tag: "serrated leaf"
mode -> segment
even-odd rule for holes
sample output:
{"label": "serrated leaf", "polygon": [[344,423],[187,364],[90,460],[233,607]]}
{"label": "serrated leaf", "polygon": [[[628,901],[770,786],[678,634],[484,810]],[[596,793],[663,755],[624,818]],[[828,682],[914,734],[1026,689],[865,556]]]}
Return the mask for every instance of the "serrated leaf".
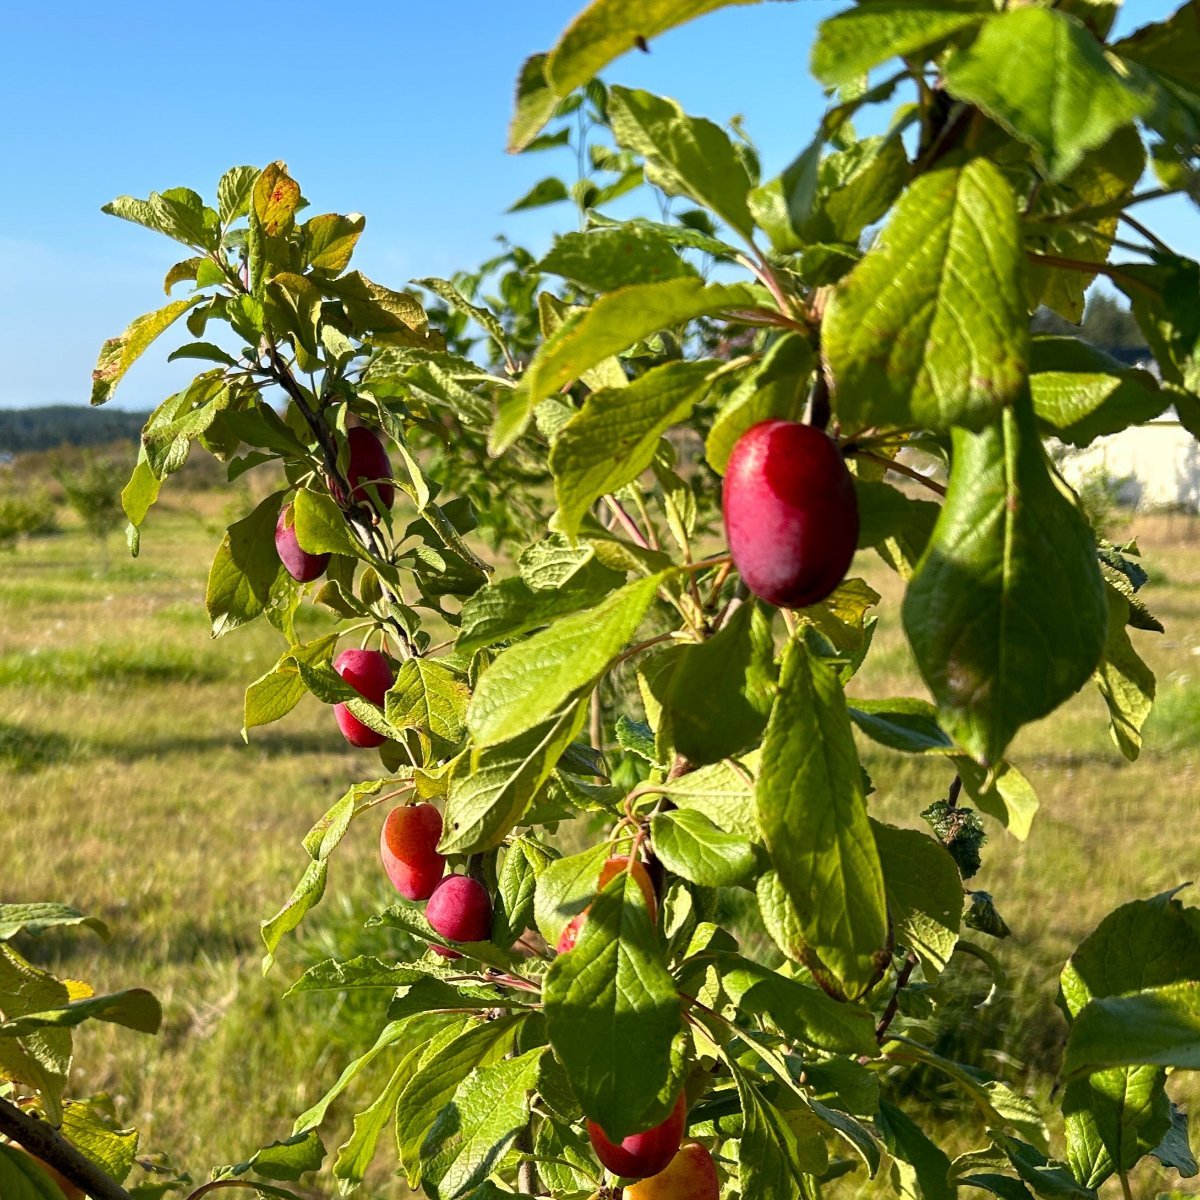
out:
{"label": "serrated leaf", "polygon": [[696,811],[687,809],[655,815],[651,820],[651,836],[656,855],[666,868],[674,874],[704,887],[723,887],[734,886],[744,881],[755,869],[755,856],[750,843],[735,835],[722,832],[707,817]]}
{"label": "serrated leaf", "polygon": [[559,527],[569,536],[577,535],[583,515],[600,496],[613,492],[633,480],[652,463],[659,439],[671,426],[686,419],[705,394],[714,365],[710,360],[669,362],[651,369],[626,386],[592,391],[580,410],[563,428],[553,442],[549,458],[559,510]]}
{"label": "serrated leaf", "polygon": [[298,660],[310,665],[328,661],[337,642],[337,634],[329,634],[309,642],[292,646],[274,667],[249,685],[246,690],[244,704],[243,737],[249,729],[281,719],[293,710],[308,691],[297,667]]}
{"label": "serrated leaf", "polygon": [[338,275],[349,265],[356,244],[365,226],[365,217],[356,213],[344,215],[330,213],[314,217],[305,222],[301,228],[308,265],[314,270],[324,275]]}
{"label": "serrated leaf", "polygon": [[556,1055],[567,1069],[573,1089],[586,1114],[617,1141],[647,1125],[646,1117],[662,1107],[659,1094],[669,1074],[671,1046],[681,1023],[680,1003],[673,981],[666,968],[640,885],[629,872],[622,872],[603,889],[592,904],[573,951],[557,956],[546,975],[543,988],[547,1034]]}
{"label": "serrated leaf", "polygon": [[542,207],[570,199],[570,194],[562,179],[555,177],[547,177],[535,184],[520,198],[505,210],[510,213],[524,211],[534,208]]}
{"label": "serrated leaf", "polygon": [[1188,981],[1148,989],[1121,996],[1097,998],[1088,1002],[1075,1019],[1068,1038],[1063,1068],[1068,1077],[1086,1075],[1107,1067],[1144,1064],[1192,1070],[1200,1069],[1200,981]]}
{"label": "serrated leaf", "polygon": [[919,831],[897,828],[872,820],[871,825],[882,866],[890,916],[895,926],[896,941],[915,953],[921,963],[926,980],[931,981],[947,966],[958,942],[963,906],[962,882],[954,860],[941,844]]}
{"label": "serrated leaf", "polygon": [[761,841],[762,835],[758,822],[754,793],[754,775],[750,767],[751,755],[743,761],[729,760],[707,766],[662,783],[663,793],[679,807],[701,813],[721,829],[750,841]]}
{"label": "serrated leaf", "polygon": [[421,1148],[421,1184],[431,1200],[456,1200],[484,1182],[515,1137],[528,1122],[530,1110],[529,1092],[536,1086],[539,1061],[547,1048],[537,1047],[513,1059],[494,1064],[475,1073],[455,1095],[454,1100],[438,1115]]}
{"label": "serrated leaf", "polygon": [[477,746],[493,745],[524,733],[555,712],[572,694],[591,687],[634,635],[661,584],[661,576],[652,576],[629,583],[592,608],[560,619],[551,626],[500,654],[481,676],[468,708],[467,724]]}
{"label": "serrated leaf", "polygon": [[1109,610],[1107,636],[1101,660],[1094,678],[1109,711],[1111,735],[1124,757],[1130,761],[1137,760],[1142,748],[1142,729],[1152,709],[1156,692],[1155,674],[1134,649],[1127,630],[1130,614],[1129,602],[1114,588],[1106,588]]}
{"label": "serrated leaf", "polygon": [[128,370],[156,338],[183,315],[202,301],[205,297],[195,296],[190,298],[173,301],[156,311],[142,315],[133,321],[119,337],[107,340],[102,347],[92,377],[91,404],[95,406],[107,402]]}
{"label": "serrated leaf", "polygon": [[634,9],[622,0],[592,0],[585,10],[578,14],[559,40],[549,59],[546,72],[557,96],[564,96],[586,83],[611,62],[632,49],[639,38],[648,40],[677,26],[719,8],[755,3],[759,0],[647,0]]}
{"label": "serrated leaf", "polygon": [[872,68],[891,58],[914,55],[956,33],[982,23],[987,17],[982,6],[928,3],[911,0],[875,0],[822,22],[813,50],[811,64],[813,74],[826,85],[840,85],[853,82]]}
{"label": "serrated leaf", "polygon": [[919,177],[900,198],[880,239],[836,290],[825,319],[823,346],[835,380],[835,407],[844,428],[854,430],[875,425],[943,429],[956,425],[982,428],[1019,395],[1025,381],[1029,342],[1022,241],[1013,191],[996,166],[978,157],[963,165],[945,166]]}
{"label": "serrated leaf", "polygon": [[833,669],[810,653],[802,640],[792,640],[785,653],[777,698],[766,732],[756,790],[758,817],[778,878],[799,916],[805,941],[851,991],[861,991],[875,975],[878,956],[888,940],[883,873],[868,824],[862,778],[843,693]]}
{"label": "serrated leaf", "polygon": [[540,271],[562,276],[588,291],[603,294],[624,286],[657,282],[682,277],[696,277],[696,269],[679,255],[667,240],[653,231],[635,226],[621,225],[565,234],[558,237],[550,251],[537,266]]}
{"label": "serrated leaf", "polygon": [[457,743],[462,735],[469,690],[463,680],[442,663],[425,658],[410,658],[402,664],[392,687],[385,697],[385,714],[387,721],[397,729],[417,729],[450,744]]}
{"label": "serrated leaf", "polygon": [[259,173],[258,168],[251,166],[239,166],[228,169],[222,176],[217,187],[218,210],[221,222],[227,225],[248,213],[255,181]]}
{"label": "serrated leaf", "polygon": [[[1114,69],[1097,40],[1078,20],[1049,8],[1023,6],[993,17],[972,44],[952,55],[944,67],[945,87],[956,98],[976,105],[1015,136],[1032,147],[1048,179],[1057,181],[1070,172],[1082,159],[1085,152],[1104,143],[1115,132],[1146,113],[1151,98],[1135,89]],[[1012,71],[1011,64],[1018,57],[1055,66],[1050,73]]]}
{"label": "serrated leaf", "polygon": [[1018,728],[1050,712],[1077,691],[1099,662],[1107,627],[1107,606],[1090,526],[1051,476],[1027,401],[1015,411],[1007,409],[998,425],[977,434],[955,429],[953,465],[947,498],[926,554],[908,588],[902,610],[904,625],[922,674],[939,704],[941,724],[972,757],[982,764],[997,764]]}
{"label": "serrated leaf", "polygon": [[449,792],[445,812],[444,831],[439,848],[443,854],[474,854],[497,846],[524,816],[564,751],[582,727],[585,714],[584,706],[572,703],[546,721],[513,738],[481,749],[473,748],[454,762],[449,775]]}
{"label": "serrated leaf", "polygon": [[274,533],[284,493],[274,493],[266,498],[246,517],[230,526],[215,556],[207,582],[205,601],[214,638],[246,624],[262,614],[289,577],[275,550]]}
{"label": "serrated leaf", "polygon": [[353,555],[361,550],[350,534],[344,514],[329,494],[302,489],[295,494],[293,502],[293,520],[297,538],[302,549],[311,554],[331,553]]}
{"label": "serrated leaf", "polygon": [[87,916],[69,905],[47,902],[35,902],[20,904],[0,904],[0,941],[6,941],[21,932],[35,937],[53,928],[82,926],[97,934],[103,941],[108,941],[111,935],[107,924],[99,918]]}
{"label": "serrated leaf", "polygon": [[133,988],[110,994],[90,997],[57,1008],[25,1013],[0,1021],[0,1037],[24,1037],[34,1030],[48,1028],[70,1028],[90,1019],[97,1019],[149,1034],[157,1034],[162,1017],[161,1005],[151,992],[141,988]]}
{"label": "serrated leaf", "polygon": [[530,408],[581,376],[585,371],[654,333],[706,315],[715,316],[735,310],[756,307],[760,298],[753,288],[743,285],[706,284],[699,279],[681,278],[659,283],[623,288],[603,296],[544,343],[525,372],[526,399]]}
{"label": "serrated leaf", "polygon": [[614,86],[609,90],[608,119],[618,145],[645,158],[647,177],[669,195],[684,195],[712,211],[748,239],[752,236],[753,224],[746,200],[751,180],[728,135],[718,126],[706,119],[689,117],[675,102],[641,90]]}
{"label": "serrated leaf", "polygon": [[808,1194],[809,1184],[806,1170],[818,1165],[805,1157],[796,1135],[780,1109],[766,1100],[746,1073],[737,1070],[735,1074],[743,1117],[743,1129],[738,1144],[738,1178],[741,1195],[769,1200],[787,1200]]}

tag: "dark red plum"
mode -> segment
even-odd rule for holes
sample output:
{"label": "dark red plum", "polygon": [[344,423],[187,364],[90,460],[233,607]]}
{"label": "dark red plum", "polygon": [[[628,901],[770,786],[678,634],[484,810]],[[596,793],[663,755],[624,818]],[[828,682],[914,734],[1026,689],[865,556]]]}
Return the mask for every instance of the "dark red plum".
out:
{"label": "dark red plum", "polygon": [[681,1092],[669,1116],[660,1124],[644,1132],[631,1135],[618,1144],[611,1142],[597,1123],[589,1120],[587,1126],[590,1141],[599,1161],[609,1170],[621,1177],[639,1179],[659,1174],[668,1166],[679,1150],[686,1122],[685,1095]]}
{"label": "dark red plum", "polygon": [[785,608],[802,608],[823,600],[841,583],[853,559],[859,531],[857,501],[851,476],[836,445],[824,432],[812,426],[781,420],[768,420],[752,427],[739,439],[729,459],[722,497],[728,543],[734,563],[751,592],[770,603]]}
{"label": "dark red plum", "polygon": [[[394,503],[395,489],[391,481],[392,467],[383,443],[374,432],[364,426],[355,426],[347,432],[348,455],[347,476],[353,501],[358,504],[372,504],[371,492],[366,485],[372,484],[384,508],[390,510]],[[345,504],[345,494],[340,486],[330,481],[331,492],[339,504]]]}
{"label": "dark red plum", "polygon": [[287,503],[280,512],[275,531],[275,546],[280,559],[288,573],[298,582],[307,583],[319,578],[325,572],[330,560],[330,554],[311,554],[300,548],[293,520],[293,505]]}
{"label": "dark red plum", "polygon": [[487,940],[491,932],[492,906],[488,891],[476,880],[466,875],[450,875],[439,883],[429,899],[426,909],[426,916],[429,923],[438,934],[453,942],[477,942]]}
{"label": "dark red plum", "polygon": [[441,812],[431,804],[423,803],[418,805],[397,807],[387,816],[381,832],[380,847],[382,861],[389,878],[400,894],[409,900],[420,901],[429,898],[444,875],[445,859],[436,849],[443,827]]}

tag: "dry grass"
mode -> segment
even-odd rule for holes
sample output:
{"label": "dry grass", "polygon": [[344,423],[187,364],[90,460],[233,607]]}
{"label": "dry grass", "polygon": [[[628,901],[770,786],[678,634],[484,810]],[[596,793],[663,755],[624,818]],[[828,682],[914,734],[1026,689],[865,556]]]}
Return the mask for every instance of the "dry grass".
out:
{"label": "dry grass", "polygon": [[[51,936],[24,946],[53,968],[106,988],[141,983],[158,992],[168,1012],[163,1036],[152,1040],[101,1025],[78,1037],[79,1091],[109,1089],[150,1146],[197,1170],[237,1159],[290,1129],[290,1118],[313,1101],[373,1030],[380,1001],[356,1001],[330,1021],[330,1000],[280,1000],[286,983],[317,957],[387,949],[361,919],[389,898],[374,862],[375,825],[353,830],[333,868],[331,895],[286,949],[275,974],[261,978],[258,923],[287,896],[303,864],[299,838],[348,783],[372,774],[375,756],[343,748],[325,711],[311,701],[243,745],[238,733],[242,689],[279,654],[277,635],[264,624],[210,643],[202,603],[207,564],[218,540],[223,499],[193,494],[152,516],[141,558],[97,575],[95,549],[76,531],[25,546],[0,560],[0,785],[0,892],[6,900],[60,899],[108,919],[116,934],[109,947],[80,936]],[[1141,761],[1125,765],[1106,734],[1102,703],[1090,692],[1021,736],[1014,755],[1039,792],[1043,808],[1028,844],[994,832],[977,884],[991,892],[1016,935],[1000,952],[1011,972],[1009,989],[987,1010],[966,1006],[951,1050],[1044,1090],[1062,1032],[1051,1002],[1063,956],[1114,904],[1177,886],[1200,870],[1200,829],[1192,818],[1200,781],[1200,618],[1195,601],[1200,555],[1192,526],[1163,519],[1137,528],[1155,577],[1146,598],[1169,626],[1166,637],[1135,634],[1139,648],[1159,672],[1162,700]],[[885,818],[910,825],[948,783],[944,767],[863,749],[878,792],[871,802]],[[875,562],[861,564],[884,595],[880,633],[861,688],[873,695],[921,694],[897,622],[898,585]],[[383,1198],[404,1195],[382,1172],[369,1194]],[[367,1083],[349,1101],[370,1097]]]}

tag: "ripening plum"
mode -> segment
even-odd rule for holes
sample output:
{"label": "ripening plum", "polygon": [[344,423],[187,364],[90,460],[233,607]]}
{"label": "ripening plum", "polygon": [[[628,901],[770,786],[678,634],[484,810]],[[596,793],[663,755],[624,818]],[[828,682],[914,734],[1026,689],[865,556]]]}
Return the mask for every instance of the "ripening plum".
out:
{"label": "ripening plum", "polygon": [[63,1196],[64,1200],[87,1200],[82,1190],[68,1180],[55,1168],[36,1155],[15,1144],[11,1144],[10,1148],[20,1151],[29,1157],[57,1185]]}
{"label": "ripening plum", "polygon": [[381,832],[380,847],[382,861],[389,878],[400,894],[409,900],[418,901],[429,899],[444,873],[446,858],[436,851],[443,825],[441,813],[433,805],[423,803],[418,805],[397,807],[387,816]]}
{"label": "ripening plum", "polygon": [[620,1177],[638,1179],[657,1175],[664,1170],[676,1155],[683,1135],[686,1119],[685,1095],[681,1092],[670,1114],[662,1123],[644,1132],[631,1135],[618,1144],[611,1142],[597,1123],[589,1120],[587,1126],[590,1141],[599,1161],[609,1170]]}
{"label": "ripening plum", "polygon": [[[347,432],[348,460],[346,474],[352,501],[358,504],[372,503],[371,494],[366,484],[373,485],[384,508],[390,510],[394,504],[395,489],[392,481],[392,467],[383,443],[375,433],[363,426],[355,426]],[[329,484],[335,500],[343,506],[346,502],[345,494],[340,485],[330,480]]]}
{"label": "ripening plum", "polygon": [[[392,668],[386,656],[379,651],[350,648],[338,655],[333,664],[334,671],[365,698],[381,706],[387,692],[394,682]],[[388,739],[371,729],[352,714],[344,703],[334,705],[335,717],[342,734],[351,745],[361,748],[377,747]]]}
{"label": "ripening plum", "polygon": [[477,942],[487,940],[491,933],[492,905],[488,892],[477,880],[465,875],[449,875],[438,884],[429,899],[426,909],[426,918],[434,930],[443,937],[456,942]]}
{"label": "ripening plum", "polygon": [[642,1180],[624,1189],[625,1200],[720,1200],[720,1188],[715,1166],[708,1150],[699,1143],[691,1142],[682,1147],[664,1170],[658,1174]]}
{"label": "ripening plum", "polygon": [[741,436],[729,458],[722,496],[725,524],[732,559],[750,592],[779,607],[802,608],[824,599],[842,582],[854,556],[859,530],[857,500],[851,476],[835,443],[820,428],[777,419],[758,423]]}
{"label": "ripening plum", "polygon": [[281,562],[290,575],[299,582],[305,583],[313,581],[323,574],[330,561],[330,554],[311,554],[300,548],[294,524],[292,503],[282,507],[275,531],[275,546]]}
{"label": "ripening plum", "polygon": [[575,945],[587,915],[586,909],[574,917],[563,930],[557,943],[556,949],[559,954],[568,953]]}

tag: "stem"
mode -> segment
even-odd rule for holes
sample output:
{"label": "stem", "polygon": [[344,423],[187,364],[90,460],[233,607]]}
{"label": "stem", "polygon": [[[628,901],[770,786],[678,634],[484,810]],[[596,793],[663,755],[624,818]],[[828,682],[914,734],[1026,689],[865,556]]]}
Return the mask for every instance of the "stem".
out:
{"label": "stem", "polygon": [[1121,213],[1121,219],[1135,231],[1147,240],[1159,251],[1166,254],[1173,255],[1171,248],[1147,227],[1126,213]]}
{"label": "stem", "polygon": [[1102,274],[1116,282],[1123,283],[1129,287],[1151,296],[1155,294],[1154,289],[1118,267],[1103,263],[1096,263],[1031,252],[1027,252],[1027,257],[1033,264],[1080,272],[1089,275]]}
{"label": "stem", "polygon": [[956,808],[962,789],[963,783],[960,775],[956,775],[950,785],[947,797],[947,806],[951,808]]}
{"label": "stem", "polygon": [[809,418],[809,424],[824,431],[828,426],[831,418],[831,404],[828,378],[822,364],[818,369],[811,399]]}
{"label": "stem", "polygon": [[1119,1171],[1118,1176],[1121,1186],[1124,1200],[1133,1200],[1133,1195],[1127,1174]]}
{"label": "stem", "polygon": [[893,994],[885,1011],[876,1029],[876,1039],[878,1044],[882,1045],[885,1039],[887,1031],[899,1011],[900,999],[901,992],[908,983],[917,964],[916,956],[909,950],[904,964],[898,974]]}
{"label": "stem", "polygon": [[607,495],[603,498],[614,516],[635,543],[645,550],[650,548],[648,540],[615,496]]}
{"label": "stem", "polygon": [[528,1124],[518,1132],[513,1146],[525,1156],[518,1168],[518,1188],[530,1197],[539,1194],[540,1185],[535,1161],[533,1159],[534,1148],[531,1124]]}
{"label": "stem", "polygon": [[55,1169],[93,1200],[130,1200],[129,1194],[71,1144],[60,1132],[46,1121],[26,1112],[6,1099],[0,1098],[0,1132]]}
{"label": "stem", "polygon": [[877,463],[884,466],[889,470],[907,477],[919,483],[944,498],[947,493],[946,488],[904,464],[856,447],[852,444],[845,448],[844,453],[851,453],[857,456]]}

